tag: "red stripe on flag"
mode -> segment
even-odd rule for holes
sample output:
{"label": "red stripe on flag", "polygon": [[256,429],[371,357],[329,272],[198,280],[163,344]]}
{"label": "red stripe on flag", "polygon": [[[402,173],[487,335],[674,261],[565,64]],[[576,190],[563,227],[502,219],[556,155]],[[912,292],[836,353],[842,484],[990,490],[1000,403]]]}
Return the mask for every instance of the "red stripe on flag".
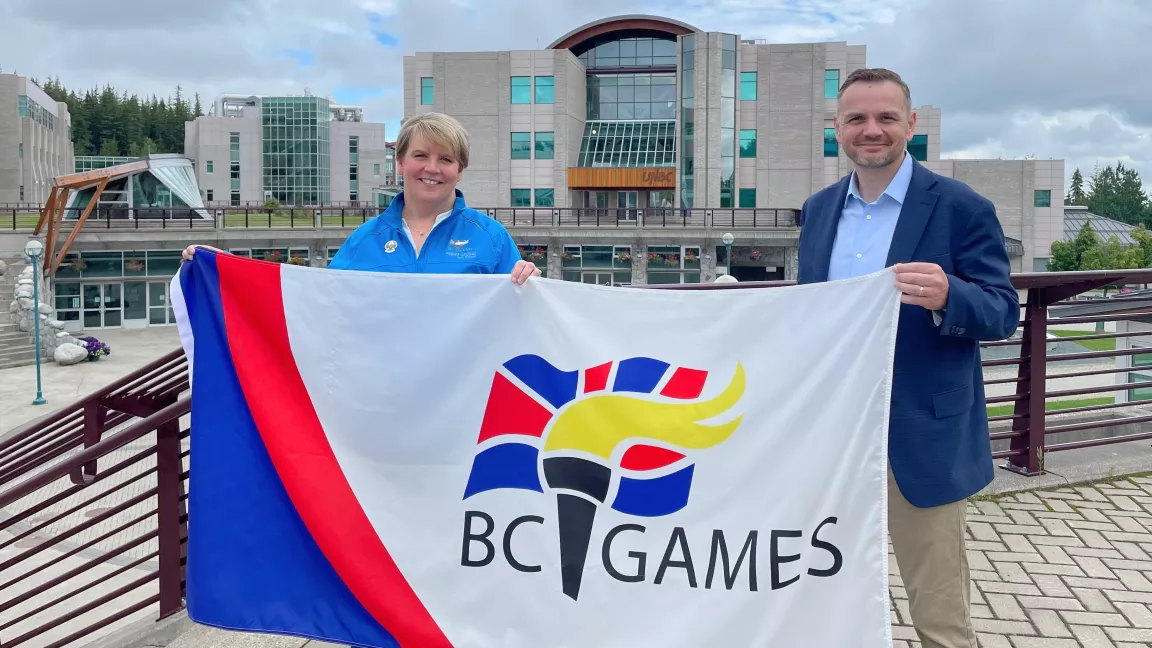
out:
{"label": "red stripe on flag", "polygon": [[610,362],[594,367],[590,368],[585,371],[585,379],[584,392],[587,393],[602,391],[606,388],[608,379],[613,364]]}
{"label": "red stripe on flag", "polygon": [[671,398],[684,399],[694,399],[700,397],[708,375],[707,371],[679,367],[661,392],[661,395]]}
{"label": "red stripe on flag", "polygon": [[644,471],[657,469],[674,463],[684,458],[685,455],[675,451],[655,446],[641,445],[634,445],[625,451],[621,459],[621,468],[636,471]]}
{"label": "red stripe on flag", "polygon": [[525,393],[502,374],[495,373],[478,440],[481,443],[496,436],[511,434],[526,435],[539,438],[552,417],[551,412],[541,404]]}
{"label": "red stripe on flag", "polygon": [[236,371],[249,408],[282,483],[312,537],[339,576],[368,612],[405,648],[451,648],[451,644],[400,571],[368,519],[336,459],[292,357],[284,311],[279,264],[241,259],[222,253],[216,257],[225,324]]}

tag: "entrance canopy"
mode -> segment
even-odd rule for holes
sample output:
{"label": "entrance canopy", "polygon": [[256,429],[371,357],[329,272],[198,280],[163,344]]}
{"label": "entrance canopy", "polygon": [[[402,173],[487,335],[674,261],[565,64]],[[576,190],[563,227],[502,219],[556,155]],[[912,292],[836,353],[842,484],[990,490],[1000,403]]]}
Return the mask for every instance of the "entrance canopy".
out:
{"label": "entrance canopy", "polygon": [[[45,272],[51,277],[95,207],[99,206],[109,210],[107,217],[111,217],[114,212],[128,218],[171,218],[173,209],[183,212],[179,218],[196,217],[211,220],[201,198],[192,161],[188,158],[178,154],[152,154],[133,161],[104,168],[56,177],[34,233],[38,235],[46,228]],[[55,249],[61,226],[66,218],[77,221],[59,251]]]}

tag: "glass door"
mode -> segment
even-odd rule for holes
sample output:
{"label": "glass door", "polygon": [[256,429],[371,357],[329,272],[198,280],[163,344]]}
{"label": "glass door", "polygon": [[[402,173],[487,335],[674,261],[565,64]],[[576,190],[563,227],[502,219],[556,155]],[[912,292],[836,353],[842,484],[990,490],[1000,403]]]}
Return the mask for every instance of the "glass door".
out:
{"label": "glass door", "polygon": [[169,284],[165,282],[149,282],[148,287],[148,320],[150,325],[164,325],[176,323],[174,313],[170,307],[170,302],[168,295]]}
{"label": "glass door", "polygon": [[147,305],[146,296],[147,282],[141,281],[124,282],[124,313],[125,327],[132,328],[142,328],[147,326]]}
{"label": "glass door", "polygon": [[94,329],[120,327],[122,323],[122,311],[121,286],[118,282],[104,284],[84,284],[82,289],[83,323],[84,329]]}
{"label": "glass door", "polygon": [[584,272],[582,275],[582,283],[589,284],[603,285],[612,286],[612,272]]}
{"label": "glass door", "polygon": [[618,216],[619,220],[635,221],[637,217],[638,197],[638,191],[621,191],[617,193],[617,205],[619,209]]}

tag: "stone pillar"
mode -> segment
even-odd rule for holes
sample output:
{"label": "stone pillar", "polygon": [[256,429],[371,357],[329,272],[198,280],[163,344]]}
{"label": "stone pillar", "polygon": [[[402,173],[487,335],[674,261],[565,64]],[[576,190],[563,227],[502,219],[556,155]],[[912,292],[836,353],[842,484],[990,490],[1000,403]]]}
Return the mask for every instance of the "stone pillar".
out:
{"label": "stone pillar", "polygon": [[798,246],[790,246],[785,249],[784,255],[785,259],[785,280],[794,281],[797,279],[798,267]]}
{"label": "stone pillar", "polygon": [[632,265],[632,285],[647,285],[647,247],[643,239],[638,238],[633,240],[631,245]]}
{"label": "stone pillar", "polygon": [[547,249],[547,257],[546,261],[548,278],[559,279],[563,279],[563,268],[561,255],[563,251],[563,245],[560,239],[556,238],[552,238],[548,240]]}
{"label": "stone pillar", "polygon": [[717,274],[717,261],[715,253],[715,247],[706,239],[701,246],[700,267],[702,283],[711,283],[715,281]]}

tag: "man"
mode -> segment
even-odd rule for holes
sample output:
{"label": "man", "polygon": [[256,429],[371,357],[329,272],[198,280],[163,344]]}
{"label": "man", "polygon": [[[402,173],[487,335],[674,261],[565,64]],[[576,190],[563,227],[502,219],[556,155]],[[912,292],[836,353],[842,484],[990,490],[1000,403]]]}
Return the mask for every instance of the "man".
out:
{"label": "man", "polygon": [[892,265],[902,302],[895,352],[889,432],[889,529],[897,563],[907,591],[913,623],[924,648],[978,648],[970,617],[970,575],[965,549],[966,498],[980,491],[994,476],[978,341],[1007,339],[1018,326],[1019,300],[1009,278],[1010,269],[1002,231],[992,203],[961,182],[937,175],[916,162],[905,149],[915,130],[909,88],[895,72],[882,69],[862,69],[849,74],[839,92],[839,110],[834,122],[838,141],[854,165],[854,173],[808,198],[802,209],[798,283],[812,283],[865,275]]}

